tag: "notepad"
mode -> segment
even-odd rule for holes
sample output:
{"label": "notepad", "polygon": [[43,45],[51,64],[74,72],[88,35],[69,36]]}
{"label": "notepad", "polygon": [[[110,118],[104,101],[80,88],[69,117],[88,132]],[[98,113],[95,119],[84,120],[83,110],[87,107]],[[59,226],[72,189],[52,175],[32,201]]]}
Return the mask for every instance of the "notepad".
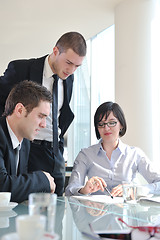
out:
{"label": "notepad", "polygon": [[98,202],[109,204],[121,203],[125,202],[124,201],[123,197],[113,197],[113,200],[110,196],[102,195],[91,195],[87,196],[83,195],[85,196],[71,196],[80,200],[86,200]]}
{"label": "notepad", "polygon": [[150,197],[152,196],[148,196],[146,197],[142,197],[138,200],[140,201],[144,201],[156,203],[160,203],[160,196],[156,196]]}

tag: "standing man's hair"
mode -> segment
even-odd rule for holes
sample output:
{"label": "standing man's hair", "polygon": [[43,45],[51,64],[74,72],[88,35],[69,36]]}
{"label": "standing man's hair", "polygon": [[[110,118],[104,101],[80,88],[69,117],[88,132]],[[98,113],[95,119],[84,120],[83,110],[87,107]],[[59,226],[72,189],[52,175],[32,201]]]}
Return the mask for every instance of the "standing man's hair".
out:
{"label": "standing man's hair", "polygon": [[85,56],[86,54],[86,48],[87,50],[86,42],[84,38],[80,33],[76,32],[68,32],[64,34],[63,34],[57,42],[56,45],[58,48],[60,53],[66,52],[68,49],[72,49],[74,52],[80,56]]}
{"label": "standing man's hair", "polygon": [[36,107],[39,105],[40,101],[46,101],[51,103],[52,101],[52,97],[51,93],[47,90],[47,88],[37,83],[32,81],[25,80],[21,82],[13,87],[8,96],[6,101],[5,108],[3,115],[3,116],[7,116],[12,114],[14,110],[17,103],[22,103],[23,105],[26,109],[28,114]]}

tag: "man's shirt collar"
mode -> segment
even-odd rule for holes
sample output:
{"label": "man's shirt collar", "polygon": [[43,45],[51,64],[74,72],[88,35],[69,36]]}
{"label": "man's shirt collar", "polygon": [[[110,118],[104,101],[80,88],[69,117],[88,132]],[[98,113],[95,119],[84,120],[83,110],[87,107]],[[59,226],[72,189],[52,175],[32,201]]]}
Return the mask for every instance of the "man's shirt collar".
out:
{"label": "man's shirt collar", "polygon": [[20,143],[20,146],[21,146],[23,140],[20,142],[19,141],[14,133],[9,125],[9,123],[7,119],[6,117],[6,120],[9,133],[11,138],[13,149],[17,148]]}

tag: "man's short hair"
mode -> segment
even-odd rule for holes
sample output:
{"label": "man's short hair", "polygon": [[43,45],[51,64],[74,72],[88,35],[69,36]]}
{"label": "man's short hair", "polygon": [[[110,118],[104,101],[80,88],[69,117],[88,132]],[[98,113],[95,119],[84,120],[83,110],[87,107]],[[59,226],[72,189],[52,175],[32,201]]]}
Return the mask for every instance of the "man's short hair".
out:
{"label": "man's short hair", "polygon": [[59,38],[59,39],[56,44],[56,45],[58,48],[60,53],[66,52],[68,49],[72,49],[74,52],[80,56],[86,56],[86,48],[87,48],[85,39],[84,38],[80,33],[76,32],[68,32],[64,34]]}
{"label": "man's short hair", "polygon": [[8,96],[5,105],[5,109],[3,115],[4,116],[8,116],[12,114],[14,110],[17,103],[22,103],[23,105],[26,109],[28,114],[36,107],[39,105],[40,101],[46,101],[50,103],[52,102],[52,94],[47,89],[47,88],[37,83],[32,81],[24,80],[13,87]]}

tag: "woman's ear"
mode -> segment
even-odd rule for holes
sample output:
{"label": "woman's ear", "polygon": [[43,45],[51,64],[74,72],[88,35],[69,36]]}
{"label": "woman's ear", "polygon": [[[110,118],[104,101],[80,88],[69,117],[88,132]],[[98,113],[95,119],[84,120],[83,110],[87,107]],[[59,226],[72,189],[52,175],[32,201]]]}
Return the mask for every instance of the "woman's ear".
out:
{"label": "woman's ear", "polygon": [[121,127],[119,132],[119,136],[122,136],[121,133],[122,135],[123,127]]}

